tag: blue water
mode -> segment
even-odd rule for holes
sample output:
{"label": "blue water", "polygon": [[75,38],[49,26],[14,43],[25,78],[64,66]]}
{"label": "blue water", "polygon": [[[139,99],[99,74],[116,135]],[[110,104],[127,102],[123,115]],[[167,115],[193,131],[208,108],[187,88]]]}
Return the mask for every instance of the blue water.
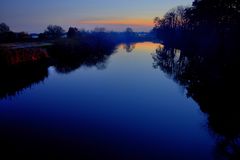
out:
{"label": "blue water", "polygon": [[15,96],[0,100],[0,127],[2,146],[6,148],[5,151],[10,151],[9,158],[12,154],[21,157],[36,159],[40,157],[46,158],[95,159],[144,159],[148,160],[163,159],[213,159],[214,153],[215,139],[209,132],[207,125],[207,116],[202,113],[197,103],[190,98],[186,97],[185,90],[159,69],[154,69],[151,53],[154,53],[159,44],[147,43],[137,43],[135,49],[129,53],[120,45],[116,51],[108,60],[105,65],[105,69],[99,69],[93,66],[89,67],[83,66],[67,74],[58,73],[53,66],[48,68],[49,75],[44,81],[25,89]]}

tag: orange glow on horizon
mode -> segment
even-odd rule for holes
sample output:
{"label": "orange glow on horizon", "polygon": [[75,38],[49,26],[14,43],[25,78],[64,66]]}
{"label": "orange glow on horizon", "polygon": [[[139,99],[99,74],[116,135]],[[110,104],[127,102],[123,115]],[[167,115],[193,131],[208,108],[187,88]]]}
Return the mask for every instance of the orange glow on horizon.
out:
{"label": "orange glow on horizon", "polygon": [[83,24],[100,25],[121,25],[138,26],[143,26],[152,27],[153,25],[153,21],[150,19],[130,19],[114,20],[116,19],[112,20],[110,19],[108,20],[83,20],[78,22],[79,24]]}

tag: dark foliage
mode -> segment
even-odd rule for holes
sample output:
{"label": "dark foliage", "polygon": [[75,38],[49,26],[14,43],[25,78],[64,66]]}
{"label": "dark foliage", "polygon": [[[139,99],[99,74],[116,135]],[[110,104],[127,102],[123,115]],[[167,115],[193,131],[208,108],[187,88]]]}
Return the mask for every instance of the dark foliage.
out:
{"label": "dark foliage", "polygon": [[[239,30],[240,24],[240,2],[236,0],[195,0],[192,7],[188,7],[186,8],[182,7],[178,7],[169,11],[162,19],[158,18],[154,18],[155,26],[153,30],[161,40],[163,40],[165,44],[170,44],[174,46],[181,45],[188,45],[206,47],[214,45],[224,44],[230,40],[235,40],[236,41],[240,34]],[[180,42],[184,42],[183,44]]]}
{"label": "dark foliage", "polygon": [[0,23],[0,34],[8,32],[10,32],[10,30],[9,26],[8,26],[4,23]]}
{"label": "dark foliage", "polygon": [[67,33],[67,37],[70,38],[77,38],[77,37],[79,33],[78,29],[74,27],[70,27]]}
{"label": "dark foliage", "polygon": [[45,31],[44,34],[47,35],[48,39],[57,39],[62,37],[65,32],[63,28],[61,26],[53,25],[49,25]]}
{"label": "dark foliage", "polygon": [[29,37],[28,33],[23,32],[15,33],[10,30],[9,25],[8,27],[5,23],[1,23],[0,26],[0,43],[4,43],[19,42],[25,42],[30,41],[30,35]]}
{"label": "dark foliage", "polygon": [[174,43],[174,44],[181,40],[181,39],[184,35],[182,34],[186,33],[186,30],[188,30],[188,24],[189,20],[187,16],[186,18],[186,12],[187,8],[182,6],[180,6],[175,8],[174,8],[167,12],[162,19],[157,17],[154,19],[155,27],[153,28],[153,32],[155,32],[158,38],[162,40],[166,43],[170,43],[170,44]]}

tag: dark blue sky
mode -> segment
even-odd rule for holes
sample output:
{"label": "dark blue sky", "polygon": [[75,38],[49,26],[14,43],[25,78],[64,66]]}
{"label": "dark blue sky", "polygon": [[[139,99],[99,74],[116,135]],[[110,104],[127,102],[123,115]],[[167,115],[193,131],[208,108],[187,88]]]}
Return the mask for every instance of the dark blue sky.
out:
{"label": "dark blue sky", "polygon": [[161,16],[170,9],[178,5],[191,5],[193,0],[123,0],[119,1],[115,0],[49,0],[1,0],[0,11],[0,22],[4,22],[9,25],[12,30],[17,31],[37,32],[41,32],[45,29],[47,25],[52,24],[61,25],[66,29],[70,26],[75,26],[79,28],[92,29],[96,27],[105,27],[109,30],[123,30],[129,26],[138,31],[148,31],[152,26],[153,17]]}

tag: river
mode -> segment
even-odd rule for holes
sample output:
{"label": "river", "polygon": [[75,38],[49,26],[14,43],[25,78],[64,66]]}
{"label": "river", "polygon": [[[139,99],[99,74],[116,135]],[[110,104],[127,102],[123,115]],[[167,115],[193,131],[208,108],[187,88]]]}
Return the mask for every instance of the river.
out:
{"label": "river", "polygon": [[[5,148],[1,152],[0,157],[9,151],[8,157],[15,155],[22,157],[35,159],[42,158],[47,159],[49,158],[54,159],[76,157],[88,159],[144,159],[148,160],[163,159],[213,159],[215,143],[215,138],[211,133],[207,125],[207,115],[201,111],[199,105],[190,97],[186,96],[186,88],[174,81],[172,77],[154,66],[153,55],[160,44],[148,42],[138,43],[130,46],[120,45],[115,52],[102,62],[95,65],[83,65],[73,70],[66,72],[59,72],[64,70],[51,66],[46,69],[47,75],[42,77],[40,81],[38,81],[12,95],[4,97],[0,101],[0,134],[1,148]],[[181,54],[179,51],[175,54]]]}

